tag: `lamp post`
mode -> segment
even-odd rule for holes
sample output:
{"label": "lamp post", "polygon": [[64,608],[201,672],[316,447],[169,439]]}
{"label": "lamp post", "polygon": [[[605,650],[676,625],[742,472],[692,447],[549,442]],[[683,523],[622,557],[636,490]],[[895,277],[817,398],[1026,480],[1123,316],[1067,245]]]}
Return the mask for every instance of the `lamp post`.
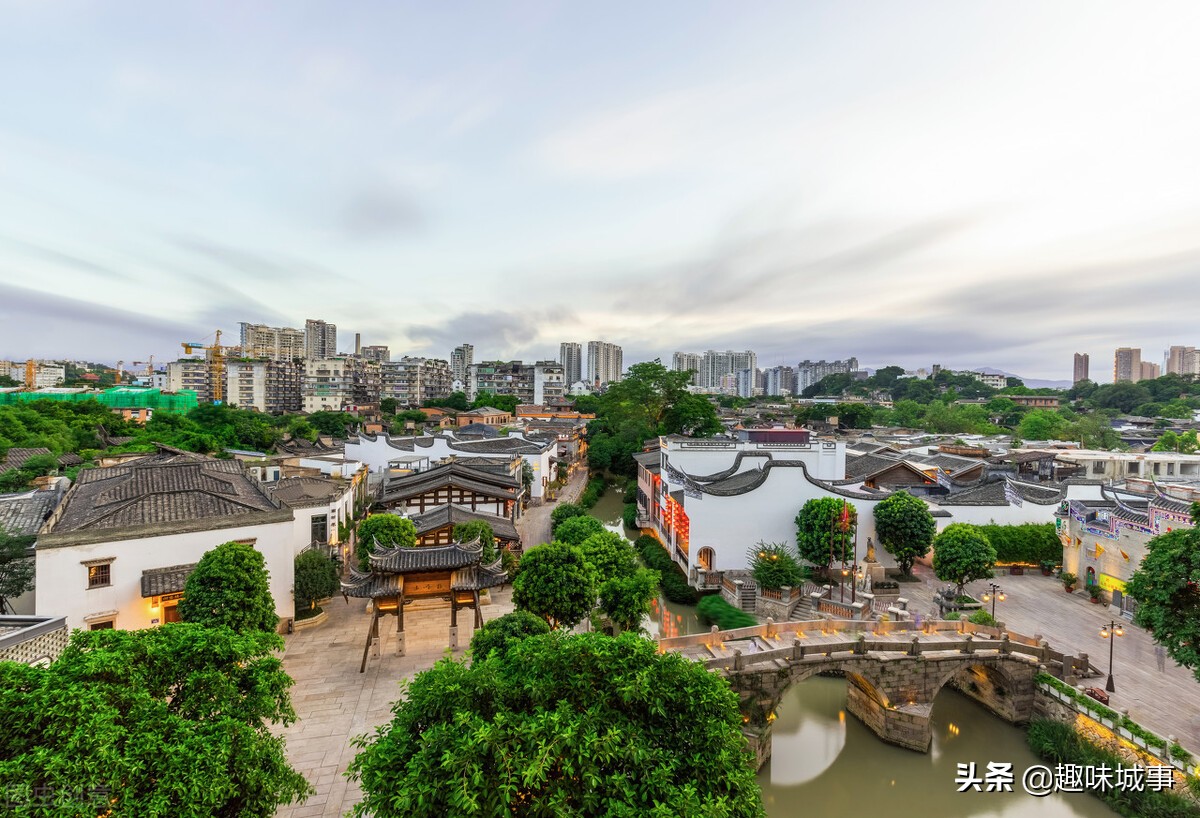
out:
{"label": "lamp post", "polygon": [[1000,587],[994,583],[989,583],[989,591],[982,594],[982,601],[985,602],[991,601],[991,614],[993,619],[995,619],[996,605],[996,601],[1006,601],[1006,596]]}
{"label": "lamp post", "polygon": [[1107,639],[1112,638],[1110,642],[1110,651],[1109,672],[1106,687],[1107,692],[1115,692],[1113,672],[1113,650],[1115,638],[1124,636],[1122,624],[1111,620],[1109,624],[1100,628],[1100,637]]}

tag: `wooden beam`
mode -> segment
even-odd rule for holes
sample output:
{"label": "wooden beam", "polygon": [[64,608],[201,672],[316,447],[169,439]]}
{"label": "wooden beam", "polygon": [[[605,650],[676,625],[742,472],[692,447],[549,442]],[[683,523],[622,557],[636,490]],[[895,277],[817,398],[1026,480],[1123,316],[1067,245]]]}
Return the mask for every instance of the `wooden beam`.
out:
{"label": "wooden beam", "polygon": [[373,605],[374,613],[369,627],[359,672],[364,674],[373,636],[377,635],[378,629],[377,630],[379,615],[378,608]]}

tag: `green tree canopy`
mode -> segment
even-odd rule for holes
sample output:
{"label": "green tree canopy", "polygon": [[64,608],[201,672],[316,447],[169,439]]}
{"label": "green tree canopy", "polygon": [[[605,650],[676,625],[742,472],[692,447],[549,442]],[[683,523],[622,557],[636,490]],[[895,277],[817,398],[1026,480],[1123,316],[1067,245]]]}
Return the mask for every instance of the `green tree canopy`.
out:
{"label": "green tree canopy", "polygon": [[451,409],[459,411],[468,411],[471,407],[464,392],[459,391],[453,393],[447,397],[427,400],[421,406],[430,407]]}
{"label": "green tree canopy", "polygon": [[212,627],[226,626],[238,633],[256,631],[276,632],[279,622],[269,585],[269,577],[262,554],[247,543],[227,542],[205,553],[187,579],[183,598],[177,606],[181,621]]}
{"label": "green tree canopy", "polygon": [[474,634],[471,641],[471,650],[473,661],[485,661],[493,650],[502,654],[514,643],[524,638],[550,633],[550,627],[544,620],[527,611],[517,610],[485,623],[483,627]]}
{"label": "green tree canopy", "polygon": [[996,552],[987,538],[976,526],[964,523],[949,524],[935,539],[933,545],[934,553],[932,562],[935,574],[940,580],[954,583],[957,587],[957,593],[961,596],[965,583],[993,577],[992,568],[996,561]]}
{"label": "green tree canopy", "polygon": [[552,533],[563,522],[573,517],[584,516],[588,515],[587,510],[576,504],[566,503],[561,503],[552,510],[551,517]]}
{"label": "green tree canopy", "polygon": [[0,661],[0,787],[13,802],[45,791],[67,799],[46,815],[85,815],[80,793],[97,798],[92,814],[121,816],[202,815],[223,818],[269,818],[282,805],[305,798],[313,789],[286,759],[283,739],[271,733],[269,724],[288,724],[296,719],[287,690],[292,684],[275,652],[284,646],[280,637],[252,629],[238,635],[227,628],[210,629],[196,624],[172,624],[144,630],[75,631],[64,654],[47,668]]}
{"label": "green tree canopy", "polygon": [[903,574],[910,575],[914,561],[924,556],[929,552],[936,530],[936,523],[926,503],[904,491],[897,491],[876,505],[874,511],[876,531],[882,547],[894,556]]}
{"label": "green tree canopy", "polygon": [[519,401],[516,395],[500,395],[486,391],[478,393],[476,400],[471,405],[472,409],[491,407],[511,414],[515,412]]}
{"label": "green tree canopy", "polygon": [[361,783],[365,794],[354,815],[378,818],[439,818],[446,815],[606,816],[760,818],[764,814],[751,760],[742,735],[738,699],[725,681],[698,664],[673,653],[659,654],[651,641],[629,634],[614,639],[598,634],[553,634],[522,639],[505,652],[471,665],[446,659],[414,678],[393,710],[393,721],[356,743],[361,749],[349,770]]}
{"label": "green tree canopy", "polygon": [[377,540],[382,547],[415,547],[417,538],[417,528],[411,520],[389,513],[371,514],[359,523],[355,553],[361,570],[365,570],[369,567],[368,558]]}
{"label": "green tree canopy", "polygon": [[804,572],[796,558],[784,543],[760,543],[747,551],[754,579],[759,586],[776,591],[783,587],[799,587],[804,580]]}
{"label": "green tree canopy", "polygon": [[490,565],[496,558],[495,538],[492,527],[485,520],[474,520],[469,522],[454,525],[452,534],[454,539],[459,542],[466,543],[479,539],[482,550],[481,563]]}
{"label": "green tree canopy", "polygon": [[[823,497],[807,501],[795,518],[798,553],[801,558],[814,565],[827,566],[834,562],[852,559],[853,533],[857,523],[857,511],[854,505],[841,498]],[[848,524],[843,520],[844,514],[848,519]]]}
{"label": "green tree canopy", "polygon": [[597,591],[594,569],[586,562],[581,551],[576,547],[557,541],[530,549],[522,557],[519,572],[513,582],[513,601],[515,606],[542,618],[553,628],[572,628],[589,615],[596,603]]}
{"label": "green tree canopy", "polygon": [[639,569],[635,553],[630,543],[622,536],[607,530],[602,530],[585,538],[579,545],[584,558],[596,573],[596,581],[599,586],[611,579],[629,577]]}
{"label": "green tree canopy", "polygon": [[[1146,557],[1126,585],[1126,592],[1139,603],[1134,622],[1148,629],[1176,662],[1191,669],[1200,681],[1200,527],[1176,529],[1148,541]],[[1192,506],[1193,525],[1200,525],[1200,503]]]}
{"label": "green tree canopy", "polygon": [[642,621],[650,611],[650,604],[657,596],[660,577],[659,572],[644,568],[636,568],[632,573],[614,576],[603,583],[600,587],[600,607],[614,625],[622,631],[640,631]]}
{"label": "green tree canopy", "polygon": [[334,596],[341,589],[337,566],[331,558],[315,549],[309,549],[297,556],[294,562],[294,595],[297,614],[306,609],[315,609],[317,601]]}
{"label": "green tree canopy", "polygon": [[605,532],[604,524],[598,519],[589,515],[581,515],[568,518],[554,527],[553,536],[555,540],[574,546],[578,546],[591,536]]}

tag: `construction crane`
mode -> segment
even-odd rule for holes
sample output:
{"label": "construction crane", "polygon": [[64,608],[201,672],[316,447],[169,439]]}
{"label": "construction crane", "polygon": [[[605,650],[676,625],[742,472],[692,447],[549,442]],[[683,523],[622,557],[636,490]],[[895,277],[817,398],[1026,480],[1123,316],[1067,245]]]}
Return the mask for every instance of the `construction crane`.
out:
{"label": "construction crane", "polygon": [[150,355],[148,361],[133,361],[133,366],[146,365],[146,377],[152,377],[154,372],[153,367],[154,359],[155,355]]}
{"label": "construction crane", "polygon": [[25,387],[30,390],[34,389],[36,385],[37,364],[34,359],[27,359],[25,366]]}
{"label": "construction crane", "polygon": [[203,349],[208,367],[214,405],[224,403],[225,351],[238,350],[236,346],[221,346],[220,342],[222,331],[216,330],[213,344],[207,344],[196,342],[180,342],[187,355],[196,350]]}

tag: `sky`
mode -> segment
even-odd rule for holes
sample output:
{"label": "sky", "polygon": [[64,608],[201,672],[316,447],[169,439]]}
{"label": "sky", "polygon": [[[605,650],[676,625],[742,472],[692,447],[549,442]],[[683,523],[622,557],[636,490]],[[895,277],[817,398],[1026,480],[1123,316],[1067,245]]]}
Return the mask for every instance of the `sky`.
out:
{"label": "sky", "polygon": [[388,343],[393,353],[445,357],[460,342],[474,343],[477,358],[555,359],[561,341],[607,340],[624,346],[626,364],[683,350],[754,349],[761,367],[856,355],[862,365],[993,367],[1032,378],[1069,379],[1073,352],[1090,352],[1094,380],[1110,380],[1113,349],[1133,345],[1154,362],[1170,344],[1200,345],[1200,49],[1200,4],[1193,2],[655,2],[319,3],[0,0],[0,359],[173,360],[182,341],[204,341],[219,328],[235,344],[239,321],[302,327],[306,317],[337,323],[340,346]]}

